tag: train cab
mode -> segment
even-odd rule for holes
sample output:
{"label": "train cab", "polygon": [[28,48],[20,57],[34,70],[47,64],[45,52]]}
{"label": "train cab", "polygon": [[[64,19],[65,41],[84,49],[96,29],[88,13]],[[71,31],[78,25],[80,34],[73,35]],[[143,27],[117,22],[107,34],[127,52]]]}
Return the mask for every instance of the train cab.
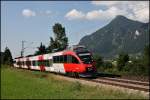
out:
{"label": "train cab", "polygon": [[95,76],[97,71],[96,70],[96,66],[95,68],[94,61],[92,55],[92,53],[84,46],[80,46],[82,45],[78,46],[77,46],[73,48],[73,50],[79,58],[81,62],[85,69],[85,71],[81,73],[80,72],[80,76],[85,77],[89,77],[87,76],[91,77],[91,75],[94,75]]}

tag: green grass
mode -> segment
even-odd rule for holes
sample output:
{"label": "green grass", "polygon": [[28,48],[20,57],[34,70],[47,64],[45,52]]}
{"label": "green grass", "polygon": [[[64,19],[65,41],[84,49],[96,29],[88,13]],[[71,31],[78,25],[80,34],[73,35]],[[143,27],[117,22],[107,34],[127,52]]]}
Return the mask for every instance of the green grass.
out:
{"label": "green grass", "polygon": [[148,97],[145,97],[140,94],[129,94],[125,92],[112,90],[113,89],[107,89],[102,87],[90,86],[82,85],[81,83],[77,82],[71,82],[58,79],[56,79],[54,74],[38,72],[39,71],[28,71],[20,69],[8,68],[4,68],[4,65],[2,69],[1,67],[1,99],[148,99]]}

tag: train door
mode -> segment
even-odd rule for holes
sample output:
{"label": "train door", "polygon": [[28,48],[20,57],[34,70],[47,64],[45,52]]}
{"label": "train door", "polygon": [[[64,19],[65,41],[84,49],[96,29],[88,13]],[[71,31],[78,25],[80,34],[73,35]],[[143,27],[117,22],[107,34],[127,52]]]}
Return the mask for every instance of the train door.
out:
{"label": "train door", "polygon": [[64,66],[63,63],[64,63],[63,60],[63,55],[59,56],[53,56],[53,66],[54,70],[56,73],[60,73],[64,74],[65,72]]}

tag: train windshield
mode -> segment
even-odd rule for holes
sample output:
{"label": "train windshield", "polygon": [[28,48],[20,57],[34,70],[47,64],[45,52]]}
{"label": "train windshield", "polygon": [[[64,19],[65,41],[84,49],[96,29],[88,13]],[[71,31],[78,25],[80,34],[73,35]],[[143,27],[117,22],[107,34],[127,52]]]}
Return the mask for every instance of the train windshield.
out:
{"label": "train windshield", "polygon": [[92,58],[90,54],[91,53],[80,53],[82,54],[78,54],[79,58],[83,61],[83,63],[87,64],[91,64],[92,62]]}
{"label": "train windshield", "polygon": [[76,47],[78,48],[74,48],[74,51],[77,53],[82,53],[89,52],[86,48],[82,47]]}

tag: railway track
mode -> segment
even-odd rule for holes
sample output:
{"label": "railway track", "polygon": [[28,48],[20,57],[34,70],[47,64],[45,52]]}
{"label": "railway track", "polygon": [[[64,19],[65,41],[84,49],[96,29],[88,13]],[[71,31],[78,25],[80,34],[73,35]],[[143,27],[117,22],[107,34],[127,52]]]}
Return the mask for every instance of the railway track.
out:
{"label": "railway track", "polygon": [[111,85],[118,86],[131,89],[138,90],[142,91],[149,92],[149,82],[145,82],[137,81],[129,80],[125,79],[115,78],[102,77],[100,78],[89,80],[88,78],[89,81],[93,81],[94,82],[106,84]]}

